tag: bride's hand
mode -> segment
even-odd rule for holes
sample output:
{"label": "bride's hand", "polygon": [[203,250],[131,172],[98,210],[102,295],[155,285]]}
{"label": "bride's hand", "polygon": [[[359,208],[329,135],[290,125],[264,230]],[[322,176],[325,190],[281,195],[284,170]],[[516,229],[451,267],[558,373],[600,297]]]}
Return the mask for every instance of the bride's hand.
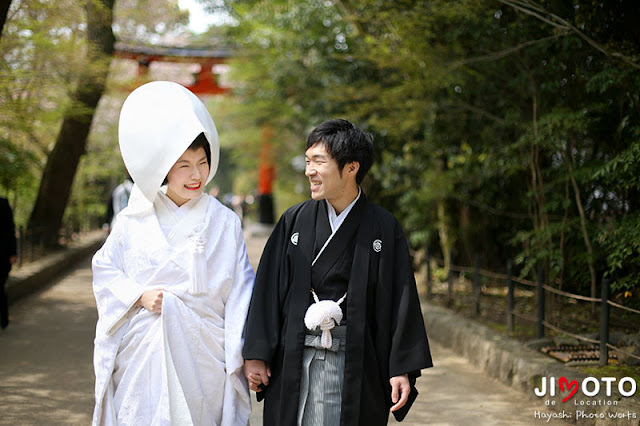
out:
{"label": "bride's hand", "polygon": [[149,311],[156,313],[161,313],[162,307],[163,293],[161,289],[159,290],[150,290],[143,293],[136,303],[136,306],[143,307]]}

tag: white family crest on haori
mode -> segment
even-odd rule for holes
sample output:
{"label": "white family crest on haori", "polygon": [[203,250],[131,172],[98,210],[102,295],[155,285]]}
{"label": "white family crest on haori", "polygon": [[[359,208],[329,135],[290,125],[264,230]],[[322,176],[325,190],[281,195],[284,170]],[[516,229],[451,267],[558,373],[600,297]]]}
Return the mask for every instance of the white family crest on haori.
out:
{"label": "white family crest on haori", "polygon": [[308,309],[305,315],[304,322],[308,330],[313,331],[318,329],[322,330],[321,343],[324,348],[328,349],[332,347],[332,338],[330,330],[341,323],[343,315],[340,305],[346,297],[347,293],[336,302],[332,300],[324,300],[320,301],[312,288],[311,292],[315,301]]}
{"label": "white family crest on haori", "polygon": [[297,232],[293,234],[292,233],[291,239],[291,243],[295,245],[298,245],[299,233]]}
{"label": "white family crest on haori", "polygon": [[382,241],[379,239],[375,239],[373,243],[373,248],[375,252],[381,252],[382,248]]}

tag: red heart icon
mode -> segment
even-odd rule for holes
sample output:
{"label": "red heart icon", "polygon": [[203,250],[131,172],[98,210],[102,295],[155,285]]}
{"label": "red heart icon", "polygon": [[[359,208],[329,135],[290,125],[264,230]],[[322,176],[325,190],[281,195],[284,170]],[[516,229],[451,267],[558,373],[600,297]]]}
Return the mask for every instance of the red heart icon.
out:
{"label": "red heart icon", "polygon": [[558,382],[559,384],[560,389],[563,393],[566,389],[566,391],[570,391],[569,395],[562,400],[562,402],[566,402],[567,401],[574,396],[578,389],[578,383],[576,380],[572,380],[570,383],[566,377],[560,377]]}

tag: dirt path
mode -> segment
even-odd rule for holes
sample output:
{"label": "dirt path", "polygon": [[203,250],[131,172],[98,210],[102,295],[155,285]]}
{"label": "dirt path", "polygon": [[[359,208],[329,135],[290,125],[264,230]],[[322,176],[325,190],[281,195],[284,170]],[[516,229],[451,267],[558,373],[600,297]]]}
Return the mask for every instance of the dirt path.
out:
{"label": "dirt path", "polygon": [[26,298],[10,308],[11,324],[0,335],[0,423],[5,424],[90,424],[93,405],[93,395],[94,377],[92,363],[93,340],[97,315],[91,287],[91,276],[90,261],[86,260],[52,287],[39,294]]}

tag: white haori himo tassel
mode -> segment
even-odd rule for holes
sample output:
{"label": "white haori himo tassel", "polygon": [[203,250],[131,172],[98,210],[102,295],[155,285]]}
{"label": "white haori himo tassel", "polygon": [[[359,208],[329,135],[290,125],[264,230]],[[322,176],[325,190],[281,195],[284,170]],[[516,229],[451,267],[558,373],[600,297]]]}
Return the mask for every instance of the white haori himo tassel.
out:
{"label": "white haori himo tassel", "polygon": [[322,348],[328,349],[332,347],[332,336],[330,330],[340,323],[343,317],[342,311],[340,305],[346,297],[347,293],[336,302],[332,300],[324,300],[320,301],[313,289],[311,290],[315,302],[308,308],[304,319],[305,325],[309,331],[313,331],[318,329],[322,330],[321,341]]}
{"label": "white haori himo tassel", "polygon": [[205,252],[206,240],[202,237],[201,232],[198,232],[189,238],[189,244],[192,255],[192,264],[190,270],[190,284],[189,293],[194,294],[201,294],[206,292],[207,288],[207,269]]}

